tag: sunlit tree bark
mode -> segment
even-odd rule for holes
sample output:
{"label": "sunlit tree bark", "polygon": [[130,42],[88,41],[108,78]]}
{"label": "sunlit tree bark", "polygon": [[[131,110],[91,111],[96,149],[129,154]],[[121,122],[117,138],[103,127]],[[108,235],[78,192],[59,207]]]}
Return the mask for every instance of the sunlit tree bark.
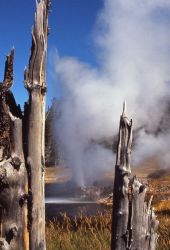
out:
{"label": "sunlit tree bark", "polygon": [[29,218],[30,226],[29,224],[30,240],[30,249],[46,249],[45,238],[45,211],[44,188],[44,167],[45,169],[44,151],[45,141],[44,143],[45,134],[45,106],[46,84],[46,59],[47,47],[48,25],[48,12],[50,5],[50,0],[42,0],[37,3],[37,8],[35,16],[35,22],[32,31],[32,44],[29,65],[28,69],[25,69],[25,85],[28,91],[29,95],[29,101],[27,105],[26,113],[28,125],[27,149],[26,152],[27,156],[28,182],[28,186],[31,197],[31,201],[29,204]]}
{"label": "sunlit tree bark", "polygon": [[0,238],[0,249],[8,249],[13,250],[24,249],[28,249],[28,239],[25,197],[27,193],[27,177],[24,158],[23,152],[22,133],[22,114],[19,106],[17,106],[14,98],[10,88],[13,82],[13,72],[14,52],[13,48],[11,52],[7,57],[5,68],[4,79],[0,86]]}
{"label": "sunlit tree bark", "polygon": [[152,250],[156,249],[158,220],[157,222],[154,212],[151,207],[151,201],[147,204],[145,200],[146,187],[137,180],[136,177],[131,177],[130,159],[132,142],[132,120],[129,120],[126,115],[126,108],[124,103],[123,113],[120,118],[119,135],[117,150],[117,154],[115,170],[115,176],[113,198],[113,205],[112,228],[112,242],[111,246],[112,250],[126,250],[130,249],[145,250]]}
{"label": "sunlit tree bark", "polygon": [[32,32],[32,43],[30,60],[28,69],[25,69],[25,85],[29,94],[29,101],[25,105],[24,117],[19,106],[17,106],[13,95],[10,89],[13,82],[13,74],[14,48],[7,57],[5,68],[4,79],[0,86],[0,250],[4,249],[15,250],[42,250],[46,250],[45,237],[45,212],[44,189],[44,148],[45,144],[44,140],[45,124],[45,106],[46,84],[46,58],[47,46],[48,24],[48,13],[50,6],[50,0],[39,0],[36,7],[35,20]]}

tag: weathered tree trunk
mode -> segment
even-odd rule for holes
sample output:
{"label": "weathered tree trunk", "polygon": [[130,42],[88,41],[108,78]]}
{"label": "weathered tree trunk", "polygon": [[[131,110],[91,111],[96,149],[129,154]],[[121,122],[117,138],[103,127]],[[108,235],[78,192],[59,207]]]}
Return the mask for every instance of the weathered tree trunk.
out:
{"label": "weathered tree trunk", "polygon": [[130,166],[130,155],[131,151],[132,133],[132,121],[129,121],[125,115],[125,105],[124,109],[120,119],[119,136],[117,152],[117,156],[115,170],[114,195],[113,196],[114,204],[113,208],[113,212],[112,235],[112,249],[119,249],[121,250],[126,249],[127,241],[127,228],[129,217],[129,202],[128,195],[129,181],[129,177],[131,173]]}
{"label": "weathered tree trunk", "polygon": [[[14,50],[12,50],[6,61],[4,79],[3,83],[0,84],[0,250],[4,249],[15,250],[28,250],[26,249],[37,250],[46,249],[45,240],[45,213],[44,190],[44,150],[45,112],[46,75],[46,56],[47,46],[48,24],[48,13],[50,6],[50,0],[39,0],[37,3],[37,10],[35,16],[35,22],[32,33],[32,43],[31,54],[29,64],[29,68],[25,70],[25,85],[29,93],[29,101],[26,105],[26,111],[23,117],[20,107],[16,105],[13,95],[10,90],[13,80],[13,72]],[[22,132],[24,133],[22,139]]]}
{"label": "weathered tree trunk", "polygon": [[24,161],[22,139],[22,114],[19,106],[16,105],[14,97],[10,90],[13,80],[13,70],[14,52],[14,48],[10,54],[7,58],[5,68],[4,81],[0,85],[0,238],[0,249],[8,249],[13,250],[24,249],[28,249],[28,238],[27,225],[26,210],[25,199],[27,191],[27,185],[26,170]]}
{"label": "weathered tree trunk", "polygon": [[37,10],[35,16],[35,21],[34,26],[32,32],[32,43],[31,54],[29,64],[29,68],[25,70],[25,85],[29,93],[29,102],[27,105],[28,125],[28,135],[27,142],[28,146],[26,151],[27,153],[27,167],[29,176],[28,181],[29,191],[32,198],[29,204],[30,240],[30,250],[37,249],[46,249],[45,238],[45,211],[44,188],[44,143],[45,121],[45,105],[46,83],[46,56],[47,46],[48,24],[48,12],[50,5],[50,0],[40,0],[37,4]]}
{"label": "weathered tree trunk", "polygon": [[145,197],[146,187],[138,181],[135,177],[131,178],[130,160],[132,140],[132,121],[133,120],[129,121],[125,113],[125,103],[124,105],[123,112],[120,118],[119,137],[118,141],[117,154],[116,164],[115,169],[115,176],[113,198],[113,205],[112,228],[112,235],[111,250],[128,250],[132,249],[143,250],[152,250],[156,249],[157,235],[156,231],[158,226],[158,221],[157,221],[153,211],[150,207],[151,200],[148,205],[145,201]]}

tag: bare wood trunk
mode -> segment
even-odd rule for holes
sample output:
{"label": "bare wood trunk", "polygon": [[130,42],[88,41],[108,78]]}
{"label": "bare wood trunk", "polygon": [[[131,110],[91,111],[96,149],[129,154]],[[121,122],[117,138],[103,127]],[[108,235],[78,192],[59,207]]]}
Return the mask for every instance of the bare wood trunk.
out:
{"label": "bare wood trunk", "polygon": [[13,70],[14,50],[12,50],[10,55],[7,57],[5,69],[4,80],[0,87],[0,238],[0,249],[8,249],[13,250],[24,249],[22,250],[28,249],[28,234],[27,230],[26,207],[25,196],[26,198],[27,189],[26,172],[23,153],[22,138],[22,114],[19,106],[16,105],[13,95],[10,90],[13,80]]}
{"label": "bare wood trunk", "polygon": [[154,212],[151,206],[152,197],[151,196],[149,203],[145,202],[146,187],[143,185],[134,177],[132,180],[132,202],[131,200],[132,208],[131,226],[132,230],[131,249],[135,248],[141,250],[139,249],[146,250],[155,250],[158,236],[156,232],[157,232],[158,224],[159,224],[157,220]]}
{"label": "bare wood trunk", "polygon": [[113,198],[112,228],[112,235],[111,250],[130,250],[134,249],[141,250],[152,250],[156,249],[158,220],[157,221],[153,211],[150,206],[152,200],[147,204],[145,200],[146,187],[138,181],[135,177],[131,178],[130,159],[132,140],[132,121],[133,120],[129,121],[125,113],[125,103],[124,105],[123,112],[120,118],[119,137],[118,141],[117,154],[116,164],[115,169],[115,176]]}
{"label": "bare wood trunk", "polygon": [[29,191],[32,197],[29,205],[30,237],[30,250],[37,249],[46,249],[45,238],[45,210],[44,187],[44,154],[45,110],[46,79],[46,56],[47,46],[48,24],[48,12],[50,5],[50,0],[41,0],[37,2],[37,8],[35,16],[35,21],[34,26],[32,32],[32,43],[31,54],[29,64],[29,68],[25,70],[25,85],[28,90],[29,94],[29,102],[27,106],[28,120],[28,138],[27,159],[27,166],[29,174]]}
{"label": "bare wood trunk", "polygon": [[129,177],[131,173],[130,166],[131,140],[132,142],[132,121],[128,120],[125,114],[125,105],[120,120],[119,135],[117,151],[117,156],[115,170],[114,192],[113,197],[114,202],[113,209],[112,235],[112,249],[121,250],[126,249],[127,241],[127,235],[126,237],[129,214],[129,202],[128,195],[129,181]]}

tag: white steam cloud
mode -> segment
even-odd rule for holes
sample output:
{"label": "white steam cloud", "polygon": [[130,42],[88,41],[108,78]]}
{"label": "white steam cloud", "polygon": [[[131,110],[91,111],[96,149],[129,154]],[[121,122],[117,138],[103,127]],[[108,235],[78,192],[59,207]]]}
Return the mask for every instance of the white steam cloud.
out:
{"label": "white steam cloud", "polygon": [[74,58],[61,58],[56,54],[55,67],[57,78],[61,85],[62,94],[61,107],[61,116],[57,126],[57,134],[67,165],[73,168],[76,182],[81,185],[93,180],[104,170],[113,168],[114,162],[114,158],[112,152],[101,144],[96,142],[111,138],[117,134],[118,130],[119,117],[122,109],[123,100],[126,100],[128,105],[128,115],[134,119],[134,128],[144,127],[138,133],[136,141],[136,146],[133,152],[133,158],[134,162],[142,161],[147,157],[157,155],[162,160],[162,164],[168,164],[169,160],[168,153],[170,149],[170,133],[168,127],[168,120],[170,128],[170,120],[166,119],[169,114],[165,116],[165,112],[168,108],[170,96],[170,0],[104,0],[104,8],[99,15],[95,35],[95,46],[97,47],[98,55],[99,67],[93,68],[85,63],[81,62]]}

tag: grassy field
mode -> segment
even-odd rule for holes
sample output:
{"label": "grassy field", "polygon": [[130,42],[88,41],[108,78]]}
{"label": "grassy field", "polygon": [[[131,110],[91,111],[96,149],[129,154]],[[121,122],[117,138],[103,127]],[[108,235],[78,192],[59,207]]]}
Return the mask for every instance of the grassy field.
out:
{"label": "grassy field", "polygon": [[110,241],[111,213],[108,213],[103,216],[103,214],[99,214],[95,216],[87,217],[81,216],[78,218],[70,218],[66,215],[63,216],[60,222],[56,220],[48,223],[46,227],[47,247],[48,250],[60,249],[67,250],[90,250],[94,249],[99,250],[105,250],[109,249]]}
{"label": "grassy field", "polygon": [[[54,250],[58,249],[65,250],[110,250],[111,232],[111,208],[106,213],[97,215],[89,217],[81,216],[78,218],[71,218],[64,214],[60,220],[54,220],[46,224],[47,250]],[[157,199],[153,203],[154,208],[157,215],[157,219],[159,220],[159,227],[158,232],[159,236],[158,241],[157,250],[170,250],[170,200],[159,200],[157,195]],[[164,197],[165,194],[163,190],[163,195],[160,191],[160,197]]]}
{"label": "grassy field", "polygon": [[[46,228],[47,250],[58,250],[56,249],[64,250],[110,250],[111,232],[111,208],[103,214],[99,214],[90,217],[82,216],[78,218],[70,218],[65,214],[61,216],[60,220],[54,220],[47,223]],[[170,175],[166,175],[163,177],[158,177],[149,179],[149,185],[148,196],[154,195],[152,207],[153,206],[157,215],[157,219],[159,220],[159,227],[158,231],[159,237],[158,239],[157,250],[170,250]],[[146,177],[146,172],[144,168],[137,172],[140,177]],[[149,174],[154,174],[151,163],[149,170]]]}
{"label": "grassy field", "polygon": [[[60,221],[55,220],[47,223],[46,229],[47,249],[50,250],[54,250],[58,249],[65,250],[110,250],[111,234],[111,211],[109,211],[105,214],[99,214],[95,216],[87,217],[82,216],[79,218],[70,218],[65,214]],[[170,250],[170,215],[164,211],[164,204],[160,204],[157,211],[159,211],[158,215],[159,225],[159,229],[158,233],[159,235],[158,241],[157,250]]]}

